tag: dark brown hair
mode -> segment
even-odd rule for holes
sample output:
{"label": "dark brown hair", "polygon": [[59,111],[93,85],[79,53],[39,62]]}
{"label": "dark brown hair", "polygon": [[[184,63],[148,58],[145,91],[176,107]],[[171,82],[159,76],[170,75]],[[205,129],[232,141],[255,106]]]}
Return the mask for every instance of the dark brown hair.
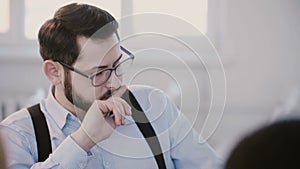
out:
{"label": "dark brown hair", "polygon": [[300,163],[299,165],[300,158],[299,154],[300,148],[300,120],[283,120],[285,121],[280,121],[265,127],[257,130],[241,140],[236,146],[230,155],[227,161],[225,169],[281,169],[285,168],[289,169],[300,168]]}
{"label": "dark brown hair", "polygon": [[80,50],[77,44],[77,38],[79,35],[87,37],[97,38],[101,38],[103,39],[110,36],[115,32],[117,35],[118,24],[113,16],[106,11],[101,9],[97,7],[86,4],[81,4],[74,3],[64,6],[57,10],[53,18],[45,22],[41,27],[39,31],[38,37],[40,46],[40,53],[44,61],[45,60],[51,60],[63,62],[67,64],[72,65],[76,60],[79,54]]}

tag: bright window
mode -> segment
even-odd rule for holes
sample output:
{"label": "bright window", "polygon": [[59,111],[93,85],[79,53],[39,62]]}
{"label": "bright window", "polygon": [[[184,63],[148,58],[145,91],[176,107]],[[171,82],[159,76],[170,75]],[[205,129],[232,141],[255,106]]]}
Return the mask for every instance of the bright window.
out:
{"label": "bright window", "polygon": [[[131,8],[132,14],[151,13],[160,13],[169,15],[177,17],[191,24],[203,33],[205,33],[207,28],[207,0],[193,0],[189,1],[175,0],[150,0],[152,1],[144,0],[131,0],[127,2],[126,1],[118,0],[113,1],[109,0],[86,0],[84,1],[78,1],[81,3],[86,3],[93,4],[109,11],[117,19],[121,18],[122,7],[125,8]],[[38,31],[40,27],[46,20],[51,18],[56,10],[60,7],[64,5],[75,1],[71,0],[53,0],[45,2],[38,0],[25,0],[25,37],[29,39],[36,39]],[[1,0],[0,2],[0,17],[4,17],[6,19],[0,19],[0,26],[1,24],[0,33],[5,28],[6,31],[9,25],[7,21],[9,17],[5,17],[2,13],[6,10],[7,16],[9,7],[4,7],[6,2],[7,5],[10,0]],[[6,28],[1,26],[4,24],[2,22],[6,23]],[[185,33],[182,35],[193,35],[191,34]],[[127,9],[122,11],[128,11]],[[133,22],[133,28],[135,25]]]}
{"label": "bright window", "polygon": [[[62,6],[68,4],[72,2],[74,2],[74,0],[53,0],[45,2],[46,1],[36,0],[25,0],[25,12],[26,10],[25,19],[25,37],[31,39],[36,39],[37,37],[38,31],[41,25],[47,20],[53,17],[54,14],[57,9]],[[102,1],[96,0],[86,0],[84,1],[77,1],[75,2],[92,4],[106,10],[112,14],[116,19],[121,17],[121,1],[101,0]]]}
{"label": "bright window", "polygon": [[10,20],[9,13],[10,12],[9,9],[10,9],[9,6],[9,0],[1,0],[0,3],[0,33],[4,33],[8,31],[9,29],[9,25],[10,23],[9,18]]}
{"label": "bright window", "polygon": [[207,0],[193,0],[189,1],[179,0],[153,0],[149,1],[145,0],[141,1],[142,0],[133,0],[133,13],[143,13],[147,12],[154,13],[160,13],[174,16],[179,18],[194,26],[203,33],[207,32],[206,31],[207,19]]}

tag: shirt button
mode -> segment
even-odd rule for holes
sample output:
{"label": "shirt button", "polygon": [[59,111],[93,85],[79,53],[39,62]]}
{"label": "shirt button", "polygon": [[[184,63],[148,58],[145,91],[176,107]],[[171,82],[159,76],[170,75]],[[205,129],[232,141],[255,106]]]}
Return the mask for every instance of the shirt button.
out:
{"label": "shirt button", "polygon": [[110,165],[111,166],[109,162],[104,162],[104,165],[105,169],[110,169]]}

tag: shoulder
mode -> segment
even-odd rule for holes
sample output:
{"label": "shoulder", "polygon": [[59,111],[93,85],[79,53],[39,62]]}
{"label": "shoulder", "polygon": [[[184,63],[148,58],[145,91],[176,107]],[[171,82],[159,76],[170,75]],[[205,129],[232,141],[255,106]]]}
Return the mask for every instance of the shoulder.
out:
{"label": "shoulder", "polygon": [[170,100],[166,94],[161,90],[150,86],[138,85],[133,85],[135,86],[130,86],[128,87],[135,97],[145,113],[149,116],[148,118],[156,119],[159,117],[163,117],[162,115],[170,113]]}
{"label": "shoulder", "polygon": [[127,87],[129,88],[128,89],[133,92],[143,92],[147,91],[160,90],[151,86],[145,85],[131,85]]}
{"label": "shoulder", "polygon": [[151,106],[151,107],[155,105],[157,106],[163,104],[161,103],[165,104],[168,102],[168,98],[166,94],[161,90],[160,89],[149,86],[143,85],[131,85],[133,86],[129,86],[128,88],[133,94],[138,101],[142,106],[143,107],[147,109],[150,108],[147,106]]}
{"label": "shoulder", "polygon": [[161,90],[157,88],[151,86],[141,85],[130,85],[132,86],[128,86],[128,88],[134,95],[135,96],[140,99],[144,98],[148,98],[153,97],[164,98],[168,96]]}
{"label": "shoulder", "polygon": [[37,159],[35,135],[31,118],[26,108],[25,108],[13,113],[3,120],[0,124],[0,134],[6,137],[2,137],[5,147],[10,155],[8,156],[8,160],[15,160],[16,156],[14,155],[19,154],[28,153],[32,155]]}
{"label": "shoulder", "polygon": [[7,127],[19,132],[24,132],[33,130],[31,118],[29,114],[27,109],[25,108],[22,109],[18,111],[13,113],[7,117],[0,123],[1,127]]}

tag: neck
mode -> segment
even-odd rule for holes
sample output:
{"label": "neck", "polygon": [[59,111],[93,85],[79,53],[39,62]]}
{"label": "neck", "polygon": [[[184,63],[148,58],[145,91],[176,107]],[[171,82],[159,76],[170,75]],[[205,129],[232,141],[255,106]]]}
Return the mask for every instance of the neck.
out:
{"label": "neck", "polygon": [[65,97],[64,92],[58,90],[54,88],[53,89],[53,94],[55,98],[61,105],[75,116],[81,120],[82,121],[84,117],[84,116],[86,113],[85,111],[79,108],[74,105]]}

